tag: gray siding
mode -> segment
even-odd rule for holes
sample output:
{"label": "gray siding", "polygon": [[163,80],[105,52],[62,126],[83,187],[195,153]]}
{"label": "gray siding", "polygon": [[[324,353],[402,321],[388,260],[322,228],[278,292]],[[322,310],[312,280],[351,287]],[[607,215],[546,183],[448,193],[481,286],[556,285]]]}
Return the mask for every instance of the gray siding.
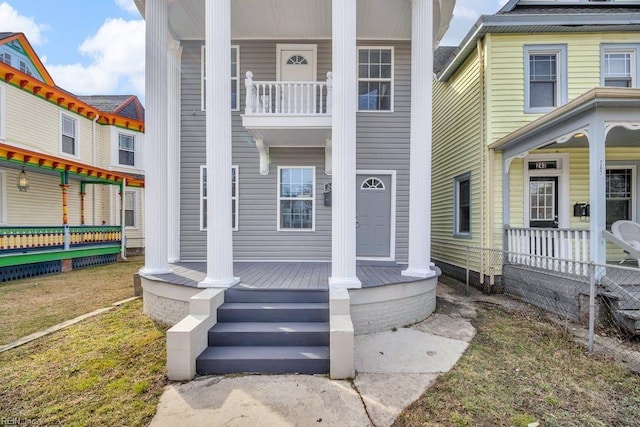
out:
{"label": "gray siding", "polygon": [[[244,41],[236,43],[240,48],[240,112],[233,112],[233,164],[239,166],[239,230],[234,232],[234,260],[331,260],[331,208],[323,206],[322,188],[332,179],[324,173],[324,148],[273,148],[270,153],[271,159],[270,174],[265,176],[259,174],[259,154],[252,139],[242,126],[241,114],[244,108],[244,74],[249,70],[253,72],[255,80],[276,80],[276,43],[295,43],[295,41]],[[407,258],[410,78],[409,42],[401,43],[375,43],[375,45],[395,45],[395,113],[358,113],[357,128],[358,136],[357,169],[381,169],[397,171],[396,259],[404,262]],[[206,232],[199,230],[199,167],[205,163],[205,114],[200,109],[200,41],[184,41],[182,63],[181,198],[181,258],[185,260],[203,260],[206,256]],[[277,231],[277,166],[316,166],[315,232]],[[306,40],[300,43],[316,43],[318,47],[318,80],[323,80],[331,67],[331,42],[327,40],[315,42]]]}

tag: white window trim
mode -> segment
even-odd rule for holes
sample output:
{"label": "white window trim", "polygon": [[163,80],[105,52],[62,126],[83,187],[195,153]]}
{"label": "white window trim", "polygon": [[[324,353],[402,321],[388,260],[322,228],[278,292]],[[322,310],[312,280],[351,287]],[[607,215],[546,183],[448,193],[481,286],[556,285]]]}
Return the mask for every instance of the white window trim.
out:
{"label": "white window trim", "polygon": [[[524,228],[530,228],[530,203],[529,180],[530,176],[543,176],[558,177],[558,228],[569,228],[570,218],[570,204],[569,195],[570,175],[569,154],[565,153],[542,153],[526,156],[524,158],[523,168],[524,172],[524,187],[523,191],[524,197]],[[557,161],[558,168],[549,170],[528,170],[528,162],[544,161],[548,161],[553,160]]]}
{"label": "white window trim", "polygon": [[605,80],[604,65],[605,53],[632,53],[631,68],[631,87],[634,88],[638,87],[638,72],[640,69],[640,58],[638,54],[640,50],[640,44],[601,44],[601,59],[600,63],[601,67],[600,77],[600,83],[602,87],[605,87]]}
{"label": "white window trim", "polygon": [[[370,113],[393,113],[395,105],[394,99],[395,91],[395,51],[394,46],[358,46],[356,54],[357,55],[356,62],[357,60],[356,71],[356,96],[358,96],[358,87],[360,81],[390,81],[391,92],[390,99],[390,110],[360,110],[358,100],[356,103],[357,112]],[[386,50],[391,50],[391,79],[385,79],[381,78],[373,79],[371,78],[363,79],[359,77],[360,53],[361,50],[377,50],[375,49]]]}
{"label": "white window trim", "polygon": [[[606,166],[606,170],[621,170],[628,169],[632,171],[631,178],[631,221],[637,221],[637,207],[638,203],[637,194],[637,165],[631,164],[612,164]],[[605,190],[604,198],[605,202],[605,208],[607,199],[606,194],[606,187]],[[606,211],[605,213],[605,221],[606,219]]]}
{"label": "white window trim", "polygon": [[8,210],[7,201],[7,176],[6,171],[2,170],[0,172],[0,202],[2,205],[0,209],[0,225],[7,225],[7,215]]}
{"label": "white window trim", "polygon": [[[79,123],[78,118],[71,115],[65,113],[61,111],[59,121],[59,151],[60,155],[67,157],[76,158],[80,158]],[[63,132],[63,117],[73,120],[74,124],[75,140],[74,142],[75,146],[75,154],[71,154],[63,151],[63,138],[62,140]]]}
{"label": "white window trim", "polygon": [[[231,111],[240,111],[240,62],[239,45],[231,45],[229,49],[236,49],[236,77],[231,76],[231,81],[236,80],[236,108],[232,108]],[[205,54],[205,50],[206,46],[202,44],[201,49],[201,91],[200,95],[201,103],[201,111],[206,111],[206,100],[205,96],[206,86],[206,73]]]}
{"label": "white window trim", "polygon": [[[316,216],[316,206],[317,202],[316,198],[317,194],[316,187],[316,166],[278,166],[277,171],[277,232],[315,232]],[[313,183],[312,185],[313,193],[311,198],[281,198],[280,192],[281,190],[281,175],[280,171],[283,169],[312,169]],[[282,228],[280,225],[281,221],[280,214],[280,205],[281,200],[312,200],[312,228],[306,229]]]}
{"label": "white window trim", "polygon": [[[199,206],[200,206],[199,213],[199,225],[200,231],[207,231],[207,227],[204,227],[203,222],[203,207],[207,199],[204,198],[203,193],[203,171],[206,170],[206,165],[201,165],[200,167],[199,184],[199,199],[200,201]],[[239,180],[239,165],[233,165],[231,170],[235,170],[236,181],[235,184],[236,195],[234,198],[232,195],[232,203],[235,203],[235,210],[236,214],[234,227],[232,227],[232,231],[239,231]]]}
{"label": "white window trim", "polygon": [[[132,226],[125,225],[125,229],[138,229],[138,223],[137,219],[138,213],[138,192],[134,190],[125,190],[125,194],[122,201],[123,206],[122,207],[123,211],[126,211],[126,194],[128,193],[133,195],[133,220],[134,222]],[[126,215],[123,215],[123,218],[126,218]]]}
{"label": "white window trim", "polygon": [[[567,55],[567,45],[563,44],[547,45],[544,44],[540,45],[524,45],[524,88],[525,92],[524,109],[524,113],[547,113],[567,103],[568,98]],[[557,76],[556,99],[556,107],[542,107],[530,108],[530,55],[551,54],[556,55]]]}
{"label": "white window trim", "polygon": [[[466,172],[453,177],[453,227],[454,225],[453,233],[453,237],[460,238],[465,238],[467,239],[472,238],[473,220],[472,222],[473,210],[473,205],[472,201],[473,195],[472,176],[472,172]],[[459,215],[460,201],[460,193],[459,186],[462,181],[466,181],[469,180],[469,231],[460,231],[460,219]]]}
{"label": "white window trim", "polygon": [[[137,148],[138,143],[137,138],[135,133],[130,132],[126,132],[118,128],[117,132],[116,147],[116,153],[117,158],[115,164],[120,167],[125,168],[129,168],[136,169],[138,164],[139,156]],[[128,136],[133,138],[133,143],[134,165],[129,165],[120,163],[120,156],[119,156],[121,148],[120,147],[120,135]]]}

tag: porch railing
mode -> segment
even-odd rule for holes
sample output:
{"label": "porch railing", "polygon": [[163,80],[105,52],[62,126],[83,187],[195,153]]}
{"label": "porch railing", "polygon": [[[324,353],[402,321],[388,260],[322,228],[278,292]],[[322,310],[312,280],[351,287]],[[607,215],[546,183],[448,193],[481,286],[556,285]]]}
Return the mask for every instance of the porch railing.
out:
{"label": "porch railing", "polygon": [[66,233],[64,226],[31,226],[29,227],[0,227],[0,253],[24,252],[37,250],[60,249],[65,248],[65,234],[68,235],[69,247],[74,248],[91,245],[119,245],[122,237],[121,227],[117,226],[69,226]]}
{"label": "porch railing", "polygon": [[330,115],[332,111],[332,76],[330,71],[325,82],[279,81],[253,81],[253,72],[247,71],[245,80],[246,92],[246,98],[245,115]]}
{"label": "porch railing", "polygon": [[509,262],[545,269],[564,272],[587,273],[581,271],[589,258],[590,234],[589,230],[577,229],[533,228],[516,228],[506,227],[505,233]]}

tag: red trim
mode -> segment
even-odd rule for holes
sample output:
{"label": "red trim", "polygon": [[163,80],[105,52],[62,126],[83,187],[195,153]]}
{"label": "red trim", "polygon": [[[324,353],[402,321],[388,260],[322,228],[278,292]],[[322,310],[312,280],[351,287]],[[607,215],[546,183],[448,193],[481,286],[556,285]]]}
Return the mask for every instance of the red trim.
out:
{"label": "red trim", "polygon": [[12,80],[15,75],[16,74],[10,73],[5,73],[5,81],[8,82],[11,80]]}
{"label": "red trim", "polygon": [[25,89],[23,88],[29,83],[28,80],[20,80],[20,83],[19,84],[21,89]]}
{"label": "red trim", "polygon": [[57,100],[57,104],[59,105],[63,104],[61,103],[66,99],[63,97],[58,97]]}
{"label": "red trim", "polygon": [[41,91],[42,87],[40,86],[34,86],[33,89],[33,94],[36,95]]}

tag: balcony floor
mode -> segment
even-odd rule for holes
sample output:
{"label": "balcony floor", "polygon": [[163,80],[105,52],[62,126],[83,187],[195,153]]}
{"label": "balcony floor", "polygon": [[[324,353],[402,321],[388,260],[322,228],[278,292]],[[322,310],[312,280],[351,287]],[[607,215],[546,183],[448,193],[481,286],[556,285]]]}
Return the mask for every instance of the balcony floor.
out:
{"label": "balcony floor", "polygon": [[[241,279],[240,284],[236,285],[237,288],[270,289],[327,290],[331,267],[331,263],[327,262],[234,262],[234,275]],[[392,284],[407,283],[424,280],[420,278],[402,276],[401,271],[406,267],[392,262],[357,261],[356,273],[364,288],[369,288]],[[195,287],[206,277],[206,262],[185,262],[170,265],[173,273],[145,277],[150,279],[188,287]]]}

